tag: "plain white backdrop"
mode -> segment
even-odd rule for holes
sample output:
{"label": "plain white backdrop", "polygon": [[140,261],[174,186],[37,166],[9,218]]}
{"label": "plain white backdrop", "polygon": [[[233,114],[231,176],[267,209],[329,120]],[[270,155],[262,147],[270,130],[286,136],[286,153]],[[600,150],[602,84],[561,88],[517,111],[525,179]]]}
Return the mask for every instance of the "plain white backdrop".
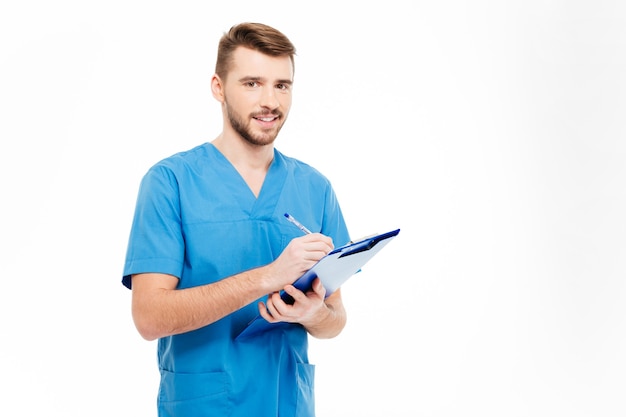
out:
{"label": "plain white backdrop", "polygon": [[120,282],[131,218],[140,179],[149,166],[165,156],[213,139],[221,129],[221,113],[208,88],[218,39],[233,23],[260,20],[288,34],[298,49],[293,109],[276,145],[280,150],[314,165],[332,180],[354,237],[401,227],[401,235],[343,287],[350,323],[336,340],[311,341],[311,361],[317,365],[317,408],[319,417],[368,416],[626,416],[626,110],[626,7],[619,1],[375,1],[258,2],[72,1],[9,1],[0,6],[1,264],[4,276],[0,297],[2,407],[12,416],[154,416],[157,386],[156,343],[141,340],[130,319],[130,293]]}

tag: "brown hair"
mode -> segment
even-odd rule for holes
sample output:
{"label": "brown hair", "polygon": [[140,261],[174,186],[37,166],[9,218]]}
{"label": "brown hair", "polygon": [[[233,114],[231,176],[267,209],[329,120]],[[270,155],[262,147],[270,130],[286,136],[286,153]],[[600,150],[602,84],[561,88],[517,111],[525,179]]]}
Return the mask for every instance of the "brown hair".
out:
{"label": "brown hair", "polygon": [[264,54],[277,57],[284,56],[289,56],[294,67],[294,57],[296,53],[295,47],[287,37],[279,31],[267,25],[259,23],[242,23],[231,27],[229,31],[223,34],[219,42],[215,72],[221,78],[225,80],[231,64],[233,52],[239,47],[244,47],[258,51]]}

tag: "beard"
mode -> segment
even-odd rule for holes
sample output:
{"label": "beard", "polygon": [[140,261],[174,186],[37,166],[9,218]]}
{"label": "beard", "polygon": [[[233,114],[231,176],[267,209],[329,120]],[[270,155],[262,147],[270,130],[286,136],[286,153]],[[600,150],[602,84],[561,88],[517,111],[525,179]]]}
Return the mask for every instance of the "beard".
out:
{"label": "beard", "polygon": [[[255,146],[263,146],[271,144],[274,142],[285,121],[283,113],[279,111],[267,111],[252,113],[249,117],[249,119],[245,119],[230,106],[227,101],[225,101],[227,116],[232,128],[248,143]],[[254,117],[278,117],[278,122],[272,129],[261,129],[254,131],[251,125],[250,119]]]}

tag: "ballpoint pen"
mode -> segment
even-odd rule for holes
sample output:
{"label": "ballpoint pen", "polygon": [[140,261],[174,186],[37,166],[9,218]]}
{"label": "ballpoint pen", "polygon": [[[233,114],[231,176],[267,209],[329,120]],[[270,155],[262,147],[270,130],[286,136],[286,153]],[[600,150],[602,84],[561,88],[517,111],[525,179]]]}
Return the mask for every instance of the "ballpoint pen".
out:
{"label": "ballpoint pen", "polygon": [[295,225],[297,227],[303,232],[306,234],[310,234],[313,233],[309,230],[294,218],[294,217],[287,213],[284,214],[284,215],[287,219],[289,221]]}

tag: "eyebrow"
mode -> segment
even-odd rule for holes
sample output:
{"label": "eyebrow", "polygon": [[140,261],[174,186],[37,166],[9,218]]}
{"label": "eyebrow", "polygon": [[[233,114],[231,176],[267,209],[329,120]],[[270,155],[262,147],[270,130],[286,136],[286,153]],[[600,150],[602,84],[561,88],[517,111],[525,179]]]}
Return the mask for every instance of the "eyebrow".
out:
{"label": "eyebrow", "polygon": [[[265,79],[261,77],[255,76],[246,76],[244,77],[243,77],[238,80],[239,82],[260,81],[265,81]],[[288,79],[280,79],[275,82],[278,84],[282,84],[293,85],[293,81]]]}

